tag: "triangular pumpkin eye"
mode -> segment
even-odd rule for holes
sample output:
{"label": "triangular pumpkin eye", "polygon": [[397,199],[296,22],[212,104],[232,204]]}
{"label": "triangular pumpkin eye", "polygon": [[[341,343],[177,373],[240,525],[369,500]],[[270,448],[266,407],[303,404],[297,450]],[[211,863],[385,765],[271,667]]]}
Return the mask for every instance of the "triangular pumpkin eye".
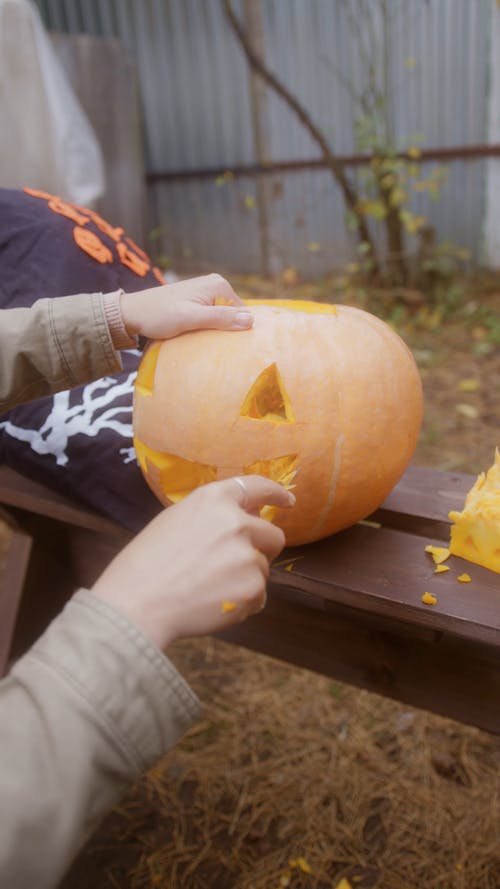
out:
{"label": "triangular pumpkin eye", "polygon": [[182,499],[197,487],[215,480],[217,476],[217,471],[216,467],[187,460],[178,456],[154,450],[145,445],[135,437],[134,445],[139,462],[145,475],[152,477],[156,475],[160,486],[167,499],[174,503]]}
{"label": "triangular pumpkin eye", "polygon": [[289,398],[285,389],[276,364],[273,363],[262,371],[248,392],[240,411],[240,415],[248,418],[262,420],[274,423],[294,423],[295,419]]}

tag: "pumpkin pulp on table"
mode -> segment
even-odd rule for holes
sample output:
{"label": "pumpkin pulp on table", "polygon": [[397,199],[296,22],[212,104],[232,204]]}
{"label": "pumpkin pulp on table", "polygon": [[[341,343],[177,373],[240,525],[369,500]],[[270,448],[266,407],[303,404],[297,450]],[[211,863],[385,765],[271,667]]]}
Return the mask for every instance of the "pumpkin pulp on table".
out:
{"label": "pumpkin pulp on table", "polygon": [[486,474],[482,472],[467,495],[463,511],[451,511],[448,516],[452,521],[450,551],[453,555],[458,556],[496,572],[500,573],[500,453],[497,448],[494,462]]}

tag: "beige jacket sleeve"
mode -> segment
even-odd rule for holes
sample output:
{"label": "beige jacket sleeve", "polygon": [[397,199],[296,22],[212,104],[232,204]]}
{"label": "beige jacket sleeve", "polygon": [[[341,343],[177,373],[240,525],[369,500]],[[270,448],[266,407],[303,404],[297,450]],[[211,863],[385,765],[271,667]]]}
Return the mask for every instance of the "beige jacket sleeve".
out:
{"label": "beige jacket sleeve", "polygon": [[119,354],[115,351],[106,319],[102,294],[96,293],[49,299],[41,299],[30,308],[7,309],[0,312],[0,415],[15,405],[64,389],[69,389],[106,375],[118,372],[123,368]]}
{"label": "beige jacket sleeve", "polygon": [[[15,666],[0,688],[0,885],[24,889],[51,889],[57,885],[75,854],[108,810],[118,801],[127,786],[155,761],[177,740],[199,712],[198,700],[167,658],[121,615],[87,591],[79,591],[39,641]],[[101,293],[38,301],[32,308],[0,311],[0,413],[19,403],[121,370],[122,364],[111,340]]]}
{"label": "beige jacket sleeve", "polygon": [[131,781],[155,762],[176,741],[198,713],[199,702],[167,658],[121,615],[87,591],[79,591],[32,649],[14,667],[8,678],[0,684],[0,795],[2,814],[0,830],[0,885],[26,889],[48,889],[57,885],[74,856],[107,811],[118,801]]}

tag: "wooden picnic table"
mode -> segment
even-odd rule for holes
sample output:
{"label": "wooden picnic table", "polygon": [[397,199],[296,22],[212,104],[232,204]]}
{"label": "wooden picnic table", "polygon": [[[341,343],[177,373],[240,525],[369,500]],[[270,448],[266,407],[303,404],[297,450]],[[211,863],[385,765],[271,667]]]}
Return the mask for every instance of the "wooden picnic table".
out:
{"label": "wooden picnic table", "polygon": [[[426,544],[445,545],[449,539],[449,510],[461,508],[474,477],[411,465],[383,505],[370,519],[320,542],[284,551],[272,566],[267,607],[258,614],[218,635],[223,639],[355,685],[500,734],[500,575],[452,556],[448,573],[435,574],[432,558],[425,551]],[[4,467],[0,467],[0,502],[18,528],[13,532],[17,555],[9,559],[0,600],[0,623],[5,629],[0,641],[0,665],[26,649],[77,586],[89,586],[131,535],[129,531]],[[437,602],[433,607],[421,603],[425,591],[436,594]],[[471,583],[461,583],[456,578],[465,571],[471,576]]]}

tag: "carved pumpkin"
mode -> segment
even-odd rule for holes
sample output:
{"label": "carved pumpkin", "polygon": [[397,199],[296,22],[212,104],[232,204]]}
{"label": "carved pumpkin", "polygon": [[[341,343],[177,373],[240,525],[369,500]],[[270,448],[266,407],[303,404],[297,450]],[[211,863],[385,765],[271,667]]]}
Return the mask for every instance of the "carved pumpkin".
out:
{"label": "carved pumpkin", "polygon": [[200,484],[235,475],[259,473],[293,487],[298,503],[290,510],[265,509],[263,514],[284,529],[289,546],[323,538],[367,516],[382,503],[409,463],[416,444],[422,417],[422,392],[419,374],[409,349],[391,328],[375,317],[355,308],[299,301],[249,300],[254,312],[254,328],[245,332],[198,331],[150,345],[137,372],[134,403],[134,440],[137,456],[146,480],[163,505],[178,501]]}

